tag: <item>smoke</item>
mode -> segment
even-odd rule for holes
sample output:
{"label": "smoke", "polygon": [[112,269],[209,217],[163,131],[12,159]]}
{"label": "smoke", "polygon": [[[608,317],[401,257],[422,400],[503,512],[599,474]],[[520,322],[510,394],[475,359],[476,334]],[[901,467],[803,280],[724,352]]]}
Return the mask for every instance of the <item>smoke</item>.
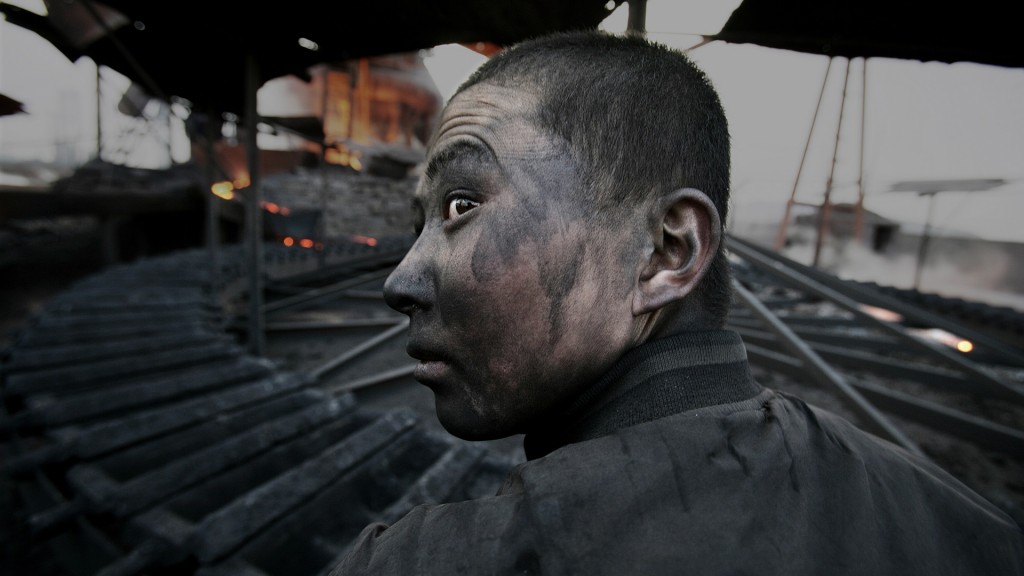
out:
{"label": "smoke", "polygon": [[[1012,254],[1019,246],[959,238],[935,238],[929,246],[917,289],[942,295],[1024,310],[1024,295],[1017,293],[1013,276],[1021,274],[1021,259]],[[856,241],[832,238],[823,246],[819,261],[821,268],[829,271],[844,279],[869,282],[900,288],[913,288],[918,261],[917,248],[919,239],[904,237],[900,243],[881,254]],[[810,264],[813,258],[813,242],[795,243],[784,251],[784,255],[801,263]]]}

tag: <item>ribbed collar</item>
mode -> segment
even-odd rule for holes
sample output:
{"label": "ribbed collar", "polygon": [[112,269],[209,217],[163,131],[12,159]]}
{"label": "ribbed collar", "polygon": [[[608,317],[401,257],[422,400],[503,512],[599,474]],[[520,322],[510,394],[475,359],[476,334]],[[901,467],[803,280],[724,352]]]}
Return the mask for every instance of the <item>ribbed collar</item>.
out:
{"label": "ribbed collar", "polygon": [[652,341],[631,350],[616,362],[607,373],[568,407],[556,421],[544,428],[528,433],[523,442],[528,459],[539,458],[565,445],[608,435],[620,429],[694,409],[744,400],[756,395],[763,389],[750,375],[745,348],[739,335],[731,330],[689,332]]}

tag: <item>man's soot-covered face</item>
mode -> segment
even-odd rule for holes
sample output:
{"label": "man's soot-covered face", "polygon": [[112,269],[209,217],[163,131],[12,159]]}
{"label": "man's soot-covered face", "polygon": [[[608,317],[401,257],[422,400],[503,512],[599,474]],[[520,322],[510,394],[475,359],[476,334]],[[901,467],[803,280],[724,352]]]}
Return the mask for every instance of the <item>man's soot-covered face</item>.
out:
{"label": "man's soot-covered face", "polygon": [[419,238],[385,285],[387,304],[411,316],[408,353],[419,361],[414,377],[434,391],[439,420],[452,434],[470,439],[489,439],[528,431],[576,396],[626,349],[631,338],[630,295],[636,276],[623,255],[633,231],[595,225],[586,215],[595,208],[581,197],[577,168],[564,143],[543,132],[531,119],[536,99],[529,91],[484,83],[471,87],[454,98],[444,112],[427,156],[428,165],[414,198]]}

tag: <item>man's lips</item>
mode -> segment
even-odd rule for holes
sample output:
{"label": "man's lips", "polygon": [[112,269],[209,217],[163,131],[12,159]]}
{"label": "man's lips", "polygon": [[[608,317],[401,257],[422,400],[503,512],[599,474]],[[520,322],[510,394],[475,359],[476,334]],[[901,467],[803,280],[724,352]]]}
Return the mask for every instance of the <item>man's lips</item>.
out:
{"label": "man's lips", "polygon": [[407,353],[412,357],[420,361],[414,371],[413,375],[416,380],[426,383],[439,381],[445,377],[450,371],[450,364],[445,355],[430,349],[418,343],[410,342],[407,347]]}
{"label": "man's lips", "polygon": [[425,361],[437,361],[442,360],[442,354],[434,351],[423,344],[410,340],[406,348],[408,355],[418,360]]}
{"label": "man's lips", "polygon": [[415,368],[413,372],[413,377],[418,381],[424,384],[438,383],[443,380],[450,372],[450,367],[445,361],[420,361]]}

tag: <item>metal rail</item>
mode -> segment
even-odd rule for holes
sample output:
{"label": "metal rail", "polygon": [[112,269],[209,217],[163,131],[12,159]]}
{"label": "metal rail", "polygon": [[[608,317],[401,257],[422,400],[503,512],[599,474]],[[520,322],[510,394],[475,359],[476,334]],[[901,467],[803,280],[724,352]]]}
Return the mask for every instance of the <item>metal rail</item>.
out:
{"label": "metal rail", "polygon": [[1019,404],[1024,404],[1024,393],[1007,385],[993,377],[968,360],[947,349],[909,334],[897,324],[879,319],[865,312],[856,301],[776,260],[769,259],[760,252],[751,248],[746,244],[729,237],[729,249],[770,275],[798,285],[804,290],[825,299],[855,315],[859,319],[886,332],[895,336],[929,354],[950,363],[967,373],[975,383],[979,394],[985,394]]}
{"label": "metal rail", "polygon": [[805,369],[839,391],[840,397],[848,407],[864,419],[863,425],[869,430],[919,456],[926,457],[920,448],[864,398],[834,369],[829,365],[750,292],[743,287],[738,281],[734,281],[734,290],[745,305],[755,312],[782,341],[792,354],[800,359]]}
{"label": "metal rail", "polygon": [[958,335],[990,350],[1006,361],[1017,366],[1024,366],[1024,352],[984,333],[937,314],[932,313],[875,290],[853,283],[840,281],[830,274],[797,262],[745,240],[729,236],[729,247],[735,250],[737,245],[747,250],[756,252],[821,283],[848,297],[864,303],[894,311],[907,319],[924,325],[936,327]]}

